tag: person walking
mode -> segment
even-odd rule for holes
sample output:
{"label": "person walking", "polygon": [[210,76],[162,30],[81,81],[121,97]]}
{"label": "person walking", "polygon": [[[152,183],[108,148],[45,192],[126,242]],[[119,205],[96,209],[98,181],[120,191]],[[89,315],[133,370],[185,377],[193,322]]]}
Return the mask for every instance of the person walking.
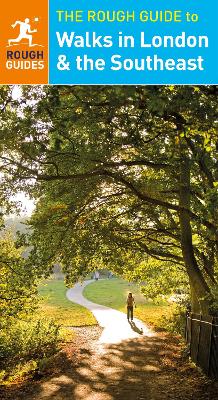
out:
{"label": "person walking", "polygon": [[96,281],[98,281],[100,276],[99,272],[97,271],[95,271],[94,277]]}
{"label": "person walking", "polygon": [[133,306],[135,303],[135,302],[134,298],[131,292],[128,295],[127,299],[126,303],[127,301],[127,318],[128,322],[131,317],[131,321],[133,321]]}

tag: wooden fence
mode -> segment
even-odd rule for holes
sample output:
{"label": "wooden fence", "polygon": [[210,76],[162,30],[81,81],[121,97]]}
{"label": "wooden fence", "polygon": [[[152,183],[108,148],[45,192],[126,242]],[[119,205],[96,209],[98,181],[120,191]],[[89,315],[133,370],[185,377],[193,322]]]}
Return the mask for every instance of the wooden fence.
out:
{"label": "wooden fence", "polygon": [[185,333],[187,342],[190,346],[191,359],[212,379],[218,379],[218,317],[204,316],[199,314],[189,313],[188,312],[186,322],[186,328]]}

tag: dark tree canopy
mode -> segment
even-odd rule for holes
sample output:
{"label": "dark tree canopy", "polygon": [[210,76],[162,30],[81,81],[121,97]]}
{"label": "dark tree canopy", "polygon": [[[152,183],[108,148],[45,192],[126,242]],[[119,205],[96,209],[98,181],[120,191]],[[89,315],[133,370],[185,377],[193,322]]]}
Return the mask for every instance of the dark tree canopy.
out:
{"label": "dark tree canopy", "polygon": [[9,88],[1,93],[1,171],[3,179],[2,194],[4,201],[14,192],[24,190],[37,199],[37,208],[31,219],[34,232],[31,238],[33,264],[38,266],[39,270],[48,270],[57,259],[63,264],[69,282],[74,281],[90,269],[106,265],[121,275],[126,269],[133,273],[140,263],[160,262],[162,266],[166,265],[175,275],[175,268],[185,273],[190,284],[194,308],[206,312],[214,298],[214,289],[217,283],[217,260],[218,232],[217,228],[218,182],[217,153],[218,144],[217,129],[217,87],[167,86],[124,87],[120,86],[63,86],[37,87],[25,87],[18,100],[14,100]]}

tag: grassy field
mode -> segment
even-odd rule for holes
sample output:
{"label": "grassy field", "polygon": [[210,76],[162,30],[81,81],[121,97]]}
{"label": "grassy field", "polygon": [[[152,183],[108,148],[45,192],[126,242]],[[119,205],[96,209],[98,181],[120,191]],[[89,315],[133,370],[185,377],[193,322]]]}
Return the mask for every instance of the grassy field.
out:
{"label": "grassy field", "polygon": [[59,324],[66,327],[73,326],[80,326],[95,325],[96,321],[91,312],[81,306],[71,302],[66,297],[66,288],[63,280],[51,280],[47,281],[39,287],[39,294],[41,298],[39,312],[36,317],[43,317],[55,320]]}
{"label": "grassy field", "polygon": [[[137,307],[134,310],[134,315],[143,321],[157,327],[163,327],[163,316],[165,316],[171,312],[171,306],[166,303],[158,305],[146,300],[142,295],[138,286],[134,284],[130,284],[122,279],[113,278],[112,280],[107,279],[94,282],[85,287],[83,294],[89,300],[121,311],[126,312],[126,297],[129,292],[133,293]],[[55,320],[59,324],[65,327],[72,326],[88,326],[96,324],[96,321],[91,312],[81,306],[71,302],[66,297],[66,288],[63,280],[51,280],[47,281],[39,287],[39,294],[41,297],[39,312],[36,317],[43,317]]]}
{"label": "grassy field", "polygon": [[166,316],[171,310],[171,306],[166,303],[160,304],[162,305],[157,305],[152,302],[146,300],[142,295],[138,286],[134,284],[130,284],[123,280],[114,278],[110,280],[102,280],[95,282],[91,283],[90,285],[86,286],[83,293],[86,298],[93,302],[107,306],[121,311],[126,312],[126,298],[129,292],[132,292],[134,296],[136,304],[136,309],[134,309],[134,315],[138,318],[145,322],[150,324],[156,327],[163,327],[163,316]]}

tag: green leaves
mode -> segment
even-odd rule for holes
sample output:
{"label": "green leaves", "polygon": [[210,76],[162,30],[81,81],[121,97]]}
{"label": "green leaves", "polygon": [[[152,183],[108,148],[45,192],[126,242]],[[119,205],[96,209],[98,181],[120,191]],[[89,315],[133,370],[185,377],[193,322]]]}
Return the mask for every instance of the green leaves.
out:
{"label": "green leaves", "polygon": [[36,301],[34,305],[33,301],[36,294],[35,284],[36,280],[33,270],[22,257],[22,248],[18,249],[15,247],[14,243],[9,234],[6,234],[0,238],[0,272],[1,276],[0,289],[0,304],[1,324],[7,323],[7,318],[11,316],[20,317],[30,311],[36,306]]}
{"label": "green leaves", "polygon": [[[148,257],[164,265],[169,265],[170,285],[177,281],[173,268],[180,270],[184,265],[184,255],[181,249],[181,232],[179,199],[184,188],[181,180],[182,158],[186,158],[190,167],[190,182],[186,188],[190,202],[186,211],[190,220],[190,228],[195,241],[191,244],[198,271],[210,285],[211,274],[214,278],[217,266],[216,252],[217,202],[216,188],[217,174],[216,149],[217,143],[216,129],[217,119],[216,93],[212,87],[174,86],[169,86],[97,87],[81,86],[24,87],[23,92],[11,109],[4,111],[3,132],[4,151],[1,157],[4,176],[4,196],[23,187],[38,200],[37,209],[31,221],[33,231],[31,242],[33,248],[30,260],[40,273],[50,274],[53,263],[57,261],[62,264],[69,283],[74,281],[99,265],[106,265],[122,274],[127,263],[133,275],[139,264]],[[190,266],[186,265],[187,270],[190,274]]]}

